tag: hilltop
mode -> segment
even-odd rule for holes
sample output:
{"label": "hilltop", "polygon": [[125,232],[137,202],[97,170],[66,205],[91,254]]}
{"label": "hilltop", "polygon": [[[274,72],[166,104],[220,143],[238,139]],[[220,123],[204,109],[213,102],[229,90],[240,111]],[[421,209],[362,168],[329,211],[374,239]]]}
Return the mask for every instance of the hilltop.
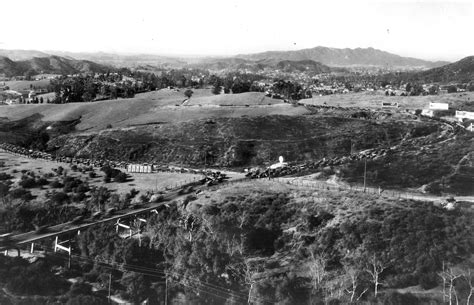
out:
{"label": "hilltop", "polygon": [[95,63],[91,61],[69,59],[57,56],[49,56],[47,57],[34,57],[31,59],[18,61],[14,61],[7,57],[0,57],[0,73],[4,74],[8,77],[21,75],[25,75],[28,71],[34,74],[48,73],[53,74],[60,74],[64,75],[82,73],[104,73],[111,70],[109,67]]}
{"label": "hilltop", "polygon": [[14,50],[0,49],[0,57],[7,57],[14,61],[28,60],[33,58],[36,57],[47,57],[52,55],[40,51],[34,50]]}
{"label": "hilltop", "polygon": [[415,73],[414,78],[428,82],[443,82],[458,81],[467,83],[468,82],[472,82],[474,79],[474,56],[470,56],[462,59],[456,62],[439,67],[435,68],[426,71]]}
{"label": "hilltop", "polygon": [[329,66],[370,66],[393,67],[413,67],[428,68],[437,67],[447,63],[445,62],[434,62],[408,57],[404,57],[383,51],[372,48],[341,49],[318,46],[318,47],[293,51],[270,51],[252,54],[245,54],[237,55],[236,57],[255,61],[272,59],[281,61],[282,60],[298,61],[305,60],[313,60]]}
{"label": "hilltop", "polygon": [[279,60],[271,58],[267,58],[255,61],[247,59],[232,57],[228,58],[208,58],[200,60],[196,63],[192,63],[191,66],[195,68],[218,70],[230,69],[228,70],[246,69],[255,72],[265,70],[265,69],[280,70],[284,72],[303,72],[315,74],[328,73],[341,70],[342,69],[335,69],[314,60]]}

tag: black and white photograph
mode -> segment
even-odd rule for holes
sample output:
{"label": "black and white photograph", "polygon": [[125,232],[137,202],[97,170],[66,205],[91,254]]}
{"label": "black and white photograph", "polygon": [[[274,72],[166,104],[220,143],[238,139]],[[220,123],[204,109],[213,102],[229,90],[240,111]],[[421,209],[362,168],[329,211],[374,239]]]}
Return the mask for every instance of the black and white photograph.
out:
{"label": "black and white photograph", "polygon": [[3,0],[0,7],[0,305],[344,305],[474,305],[474,0],[159,0]]}

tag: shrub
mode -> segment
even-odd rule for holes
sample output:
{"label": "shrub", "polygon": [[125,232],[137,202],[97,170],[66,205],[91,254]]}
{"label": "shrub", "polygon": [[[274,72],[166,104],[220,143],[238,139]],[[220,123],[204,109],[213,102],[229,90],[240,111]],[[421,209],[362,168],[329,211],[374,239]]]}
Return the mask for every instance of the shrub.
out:
{"label": "shrub", "polygon": [[83,183],[81,180],[73,177],[66,177],[63,179],[64,187],[64,191],[66,192],[70,192],[74,189],[76,188]]}
{"label": "shrub", "polygon": [[431,272],[432,273],[423,273],[419,278],[419,284],[422,288],[426,290],[429,289],[436,287],[438,283],[437,284],[438,277],[436,274]]}
{"label": "shrub", "polygon": [[60,166],[54,171],[56,172],[58,176],[62,175],[64,171],[64,168],[61,166]]}
{"label": "shrub", "polygon": [[80,186],[79,184],[75,190],[75,193],[85,193],[89,191],[90,189],[89,185],[86,183],[81,183]]}
{"label": "shrub", "polygon": [[403,294],[396,292],[392,292],[390,293],[386,293],[382,296],[382,300],[381,303],[385,305],[413,305],[420,304],[420,303],[417,297],[409,293],[405,293]]}
{"label": "shrub", "polygon": [[17,188],[10,191],[9,194],[12,198],[18,199],[22,199],[28,201],[32,199],[33,197],[30,191],[27,190],[23,188]]}
{"label": "shrub", "polygon": [[58,181],[60,180],[55,179],[57,180],[55,180],[51,182],[50,182],[49,186],[52,188],[62,188],[63,186],[63,184]]}
{"label": "shrub", "polygon": [[19,183],[20,186],[24,188],[32,188],[36,186],[37,186],[36,183],[35,179],[27,176],[23,176],[22,175],[21,180]]}
{"label": "shrub", "polygon": [[58,205],[62,205],[64,203],[69,200],[69,197],[67,193],[63,192],[53,192],[50,196],[50,198],[54,203]]}
{"label": "shrub", "polygon": [[117,182],[122,183],[127,181],[127,174],[123,172],[120,172],[116,177],[115,175],[114,181]]}
{"label": "shrub", "polygon": [[83,201],[86,197],[86,194],[84,193],[74,193],[72,196],[72,200],[75,202],[79,202]]}
{"label": "shrub", "polygon": [[37,178],[36,183],[37,185],[42,186],[47,185],[49,182],[46,178],[42,177],[38,179]]}
{"label": "shrub", "polygon": [[120,175],[121,171],[117,169],[110,167],[112,166],[106,165],[102,167],[101,170],[102,171],[104,172],[106,176],[110,176],[110,178],[115,178],[119,173]]}
{"label": "shrub", "polygon": [[0,174],[0,181],[12,179],[14,177],[6,173],[2,172]]}

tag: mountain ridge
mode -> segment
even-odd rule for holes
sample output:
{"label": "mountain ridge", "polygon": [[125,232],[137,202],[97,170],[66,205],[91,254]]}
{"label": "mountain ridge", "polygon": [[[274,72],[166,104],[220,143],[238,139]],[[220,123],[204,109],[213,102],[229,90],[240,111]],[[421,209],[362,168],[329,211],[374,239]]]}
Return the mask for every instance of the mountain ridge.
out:
{"label": "mountain ridge", "polygon": [[177,66],[183,66],[189,64],[203,63],[211,61],[225,61],[241,59],[266,63],[267,61],[276,62],[288,60],[293,61],[311,60],[327,66],[340,67],[362,66],[399,67],[409,67],[427,69],[442,66],[451,62],[445,61],[432,61],[410,57],[405,57],[384,51],[372,48],[354,48],[356,49],[344,48],[340,49],[336,48],[317,46],[318,47],[289,51],[268,51],[257,53],[232,55],[226,56],[196,56],[192,57],[154,54],[145,54],[94,52],[47,51],[43,52],[34,50],[4,50],[0,49],[0,56],[6,56],[13,60],[26,60],[35,57],[45,57],[53,55],[64,57],[69,59],[94,61],[98,63],[117,66],[133,66],[147,64],[153,64]]}
{"label": "mountain ridge", "polygon": [[439,67],[434,68],[421,72],[415,73],[414,77],[419,80],[430,82],[444,82],[451,81],[470,82],[474,81],[474,55],[472,56],[468,56],[458,61]]}
{"label": "mountain ridge", "polygon": [[4,73],[7,77],[25,75],[27,72],[37,74],[43,73],[60,74],[64,75],[82,73],[104,73],[111,70],[111,68],[91,61],[71,59],[53,55],[54,56],[40,57],[34,57],[30,59],[15,61],[5,56],[0,56],[0,73]]}
{"label": "mountain ridge", "polygon": [[415,67],[432,68],[442,66],[450,62],[438,61],[434,62],[410,57],[404,57],[384,51],[372,48],[357,48],[353,49],[347,48],[341,49],[318,46],[318,47],[304,49],[291,51],[268,51],[259,53],[247,54],[239,54],[234,57],[257,61],[262,59],[287,60],[295,61],[308,60],[312,60],[330,66],[342,67],[355,66],[407,67],[408,66]]}

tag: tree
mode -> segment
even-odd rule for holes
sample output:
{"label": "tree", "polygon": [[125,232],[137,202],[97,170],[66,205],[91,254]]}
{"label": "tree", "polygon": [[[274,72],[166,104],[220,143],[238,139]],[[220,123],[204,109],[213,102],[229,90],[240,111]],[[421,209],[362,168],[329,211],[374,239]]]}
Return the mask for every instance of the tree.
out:
{"label": "tree", "polygon": [[449,93],[456,93],[457,91],[457,87],[453,85],[449,85],[451,86],[448,86],[447,91]]}
{"label": "tree", "polygon": [[33,69],[32,68],[28,69],[25,73],[25,75],[24,75],[26,80],[31,80],[31,79],[36,73],[37,72]]}
{"label": "tree", "polygon": [[430,95],[434,95],[438,94],[438,91],[439,87],[435,85],[434,85],[430,87],[428,92]]}
{"label": "tree", "polygon": [[100,188],[95,187],[90,191],[91,195],[90,202],[93,206],[92,207],[96,206],[98,209],[98,211],[102,211],[106,208],[104,206],[106,202],[110,196],[110,191],[106,188],[101,186]]}
{"label": "tree", "polygon": [[350,301],[351,303],[355,301],[360,299],[365,293],[368,289],[369,288],[365,288],[357,297],[357,292],[361,290],[357,288],[359,288],[360,284],[359,283],[360,271],[353,267],[354,266],[344,265],[344,269],[346,278],[348,280],[350,288],[345,288],[346,292],[350,295]]}
{"label": "tree", "polygon": [[213,94],[217,95],[221,93],[221,85],[218,83],[214,85],[212,91]]}
{"label": "tree", "polygon": [[315,253],[317,254],[312,253],[309,268],[310,273],[312,281],[313,289],[318,289],[321,287],[323,280],[327,277],[328,273],[326,270],[328,260],[325,254],[326,253]]}
{"label": "tree", "polygon": [[383,284],[380,279],[381,273],[387,268],[387,264],[381,261],[383,260],[379,259],[374,253],[367,264],[367,266],[366,271],[370,274],[372,281],[374,284],[374,293],[375,297],[377,296],[378,292],[378,287],[382,285]]}
{"label": "tree", "polygon": [[150,288],[150,283],[144,275],[133,272],[125,272],[121,280],[121,283],[126,289],[127,294],[130,300],[135,304],[140,304],[140,302],[147,298],[147,294]]}
{"label": "tree", "polygon": [[184,95],[189,99],[190,99],[194,92],[192,91],[194,90],[188,89],[184,92]]}
{"label": "tree", "polygon": [[[453,305],[453,295],[455,298],[458,304],[458,298],[457,293],[455,287],[455,280],[463,276],[463,274],[459,269],[448,266],[443,262],[442,271],[437,274],[442,278],[443,282],[443,301],[445,302],[447,297],[449,305]],[[446,291],[446,287],[448,287],[448,291]],[[468,298],[470,299],[470,294]],[[472,294],[472,286],[471,289]],[[469,283],[472,284],[472,282]]]}
{"label": "tree", "polygon": [[2,200],[3,205],[5,205],[6,201],[6,196],[8,195],[9,189],[9,185],[5,183],[0,183],[0,197]]}
{"label": "tree", "polygon": [[120,183],[126,182],[127,180],[127,174],[124,172],[120,172],[119,174],[114,177],[114,181]]}

